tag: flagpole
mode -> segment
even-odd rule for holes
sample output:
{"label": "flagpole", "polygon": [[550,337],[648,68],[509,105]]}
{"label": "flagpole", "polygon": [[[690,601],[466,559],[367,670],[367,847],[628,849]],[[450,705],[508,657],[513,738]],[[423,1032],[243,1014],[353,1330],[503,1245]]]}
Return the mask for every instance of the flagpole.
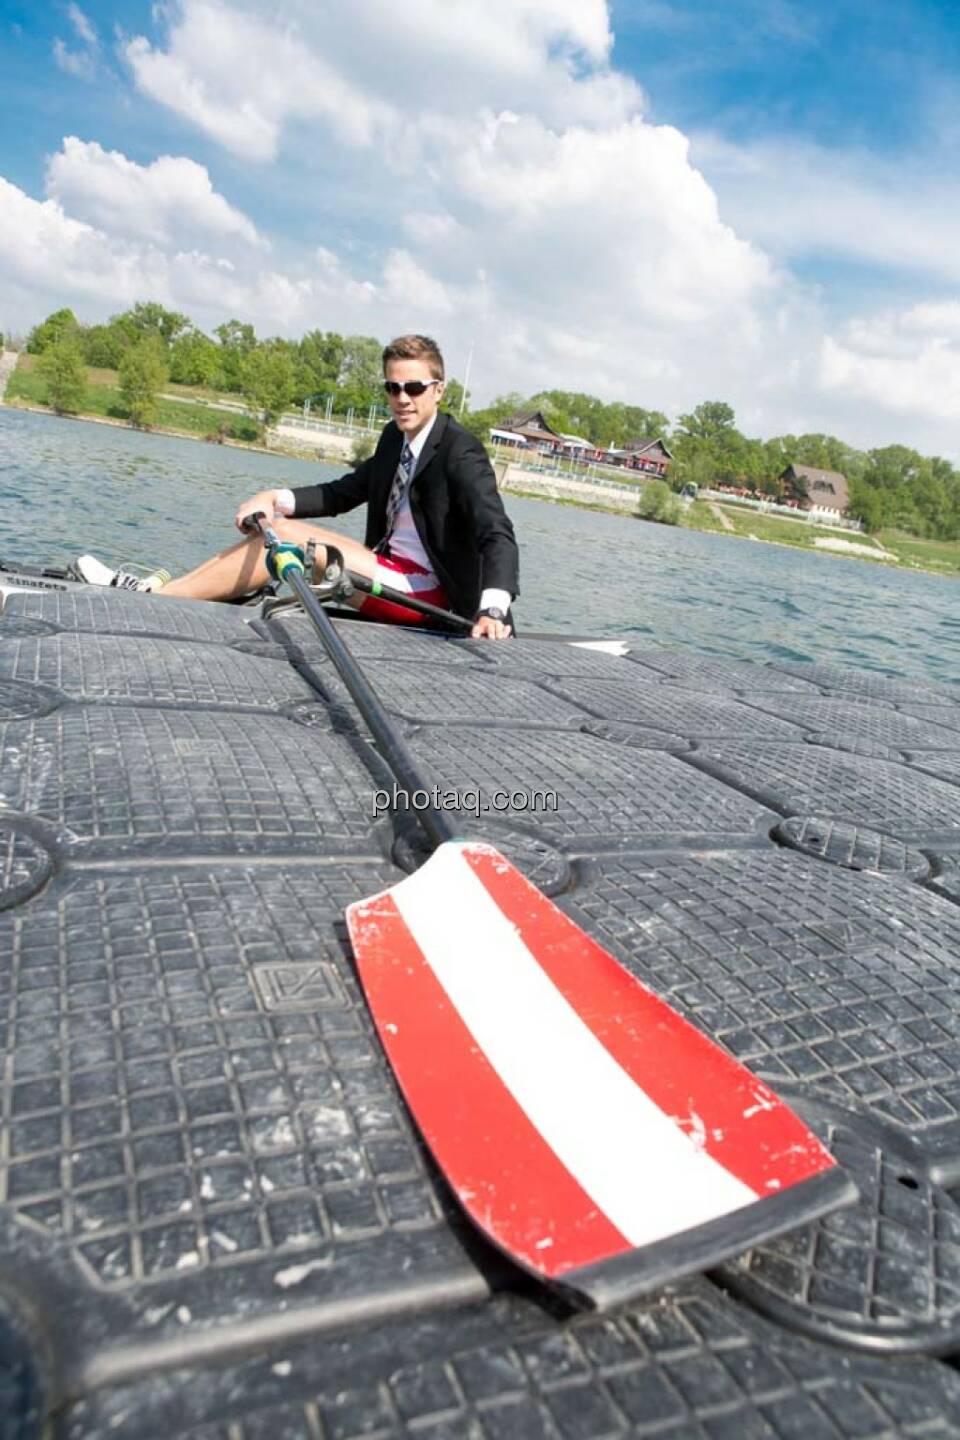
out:
{"label": "flagpole", "polygon": [[465,408],[468,392],[469,381],[474,351],[474,342],[471,342],[467,360],[461,400],[458,413],[458,417],[462,415]]}

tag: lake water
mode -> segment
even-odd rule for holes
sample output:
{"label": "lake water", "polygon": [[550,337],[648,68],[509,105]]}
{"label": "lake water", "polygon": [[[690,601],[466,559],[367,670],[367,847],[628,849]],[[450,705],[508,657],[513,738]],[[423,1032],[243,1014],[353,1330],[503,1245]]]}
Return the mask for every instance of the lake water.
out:
{"label": "lake water", "polygon": [[[521,598],[515,610],[520,627],[597,634],[755,660],[806,659],[952,682],[960,680],[960,592],[957,581],[860,562],[507,496],[506,502],[521,544]],[[231,518],[238,503],[264,486],[311,484],[344,468],[0,408],[0,558],[28,563],[61,563],[87,550],[113,563],[133,561],[181,572],[235,539]],[[362,510],[335,522],[345,533],[362,538]]]}

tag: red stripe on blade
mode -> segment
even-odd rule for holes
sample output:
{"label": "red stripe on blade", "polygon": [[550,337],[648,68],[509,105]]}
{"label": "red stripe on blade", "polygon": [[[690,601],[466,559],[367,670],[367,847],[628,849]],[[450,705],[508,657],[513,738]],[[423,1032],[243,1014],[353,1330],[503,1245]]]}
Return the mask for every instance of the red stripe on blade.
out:
{"label": "red stripe on blade", "polygon": [[476,1224],[509,1254],[546,1278],[558,1278],[567,1272],[623,1253],[631,1249],[629,1242],[605,1216],[554,1153],[503,1084],[441,987],[388,892],[347,908],[348,927],[364,989],[383,1044],[406,1099],[427,1142],[457,1196]]}
{"label": "red stripe on blade", "polygon": [[614,958],[580,929],[492,847],[466,845],[461,852],[504,916],[513,924],[526,947],[594,1035],[651,1100],[714,1159],[760,1197],[778,1192],[835,1166],[833,1158],[807,1126],[769,1088],[627,972]]}

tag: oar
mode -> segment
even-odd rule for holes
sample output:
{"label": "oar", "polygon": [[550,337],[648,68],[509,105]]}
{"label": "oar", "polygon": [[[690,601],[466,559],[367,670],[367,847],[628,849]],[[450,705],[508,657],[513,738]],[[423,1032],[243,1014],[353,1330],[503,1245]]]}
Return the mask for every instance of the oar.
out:
{"label": "oar", "polygon": [[371,580],[351,570],[346,570],[345,574],[352,588],[373,597],[377,597],[421,614],[454,630],[469,632],[472,628],[473,622],[455,613],[422,600],[415,595],[402,592],[379,581]]}
{"label": "oar", "polygon": [[387,890],[347,907],[347,921],[359,974],[385,1051],[416,1122],[464,1210],[490,1240],[526,1270],[584,1306],[616,1305],[691,1271],[699,1271],[854,1200],[857,1192],[812,1131],[763,1083],[632,976],[490,845],[460,838],[460,819],[451,819],[360,667],[304,580],[303,554],[261,523],[271,569],[290,584],[436,850],[417,872]]}

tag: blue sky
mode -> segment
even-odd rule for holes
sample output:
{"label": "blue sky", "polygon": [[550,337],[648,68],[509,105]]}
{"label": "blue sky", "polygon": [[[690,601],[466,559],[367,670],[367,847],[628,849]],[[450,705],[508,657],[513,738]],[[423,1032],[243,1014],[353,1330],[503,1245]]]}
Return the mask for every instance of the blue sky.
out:
{"label": "blue sky", "polygon": [[802,4],[784,0],[709,0],[682,6],[617,2],[612,10],[619,62],[643,76],[657,115],[688,129],[718,129],[732,138],[746,139],[772,131],[800,135],[832,148],[864,143],[885,152],[937,141],[934,113],[924,100],[926,92],[954,87],[960,50],[960,11],[955,5],[918,0],[878,0],[866,7],[861,0]]}
{"label": "blue sky", "polygon": [[564,384],[678,413],[703,398],[728,398],[751,434],[824,429],[862,445],[902,441],[955,456],[954,424],[960,402],[960,186],[953,161],[960,127],[960,7],[923,0],[808,0],[421,0],[414,11],[379,0],[288,0],[277,9],[257,0],[26,4],[0,3],[0,326],[22,330],[62,303],[95,321],[140,298],[163,298],[208,328],[235,313],[265,333],[299,334],[312,326],[379,335],[426,327],[442,336],[455,372],[473,345],[475,395]]}

